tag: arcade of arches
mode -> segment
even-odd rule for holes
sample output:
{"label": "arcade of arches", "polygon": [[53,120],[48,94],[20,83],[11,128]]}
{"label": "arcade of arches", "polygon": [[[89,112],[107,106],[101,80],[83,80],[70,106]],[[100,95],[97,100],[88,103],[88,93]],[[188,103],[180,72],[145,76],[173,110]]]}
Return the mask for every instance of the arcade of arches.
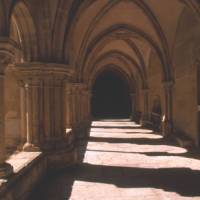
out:
{"label": "arcade of arches", "polygon": [[[63,168],[79,162],[80,158],[78,147],[81,141],[86,141],[90,135],[89,131],[93,120],[112,119],[129,119],[146,128],[150,129],[167,140],[176,142],[183,146],[189,146],[198,150],[200,143],[200,69],[200,4],[198,0],[105,0],[0,0],[0,199],[27,199],[27,196],[47,171]],[[27,180],[27,173],[32,179]]]}

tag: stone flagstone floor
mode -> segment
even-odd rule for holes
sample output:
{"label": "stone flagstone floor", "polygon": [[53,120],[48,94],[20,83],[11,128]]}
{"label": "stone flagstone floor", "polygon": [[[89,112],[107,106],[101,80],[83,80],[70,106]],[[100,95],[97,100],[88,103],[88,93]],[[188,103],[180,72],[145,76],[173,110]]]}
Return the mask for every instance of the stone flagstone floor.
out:
{"label": "stone flagstone floor", "polygon": [[154,133],[150,130],[143,129],[138,125],[127,120],[101,120],[92,123],[90,137],[86,146],[85,143],[80,144],[80,150],[83,162],[75,166],[53,174],[48,174],[38,187],[34,190],[30,200],[64,200],[68,199],[73,200],[161,200],[185,200],[196,199],[200,200],[200,160],[197,153],[189,152],[185,149],[177,146],[170,142],[163,140],[162,136]]}

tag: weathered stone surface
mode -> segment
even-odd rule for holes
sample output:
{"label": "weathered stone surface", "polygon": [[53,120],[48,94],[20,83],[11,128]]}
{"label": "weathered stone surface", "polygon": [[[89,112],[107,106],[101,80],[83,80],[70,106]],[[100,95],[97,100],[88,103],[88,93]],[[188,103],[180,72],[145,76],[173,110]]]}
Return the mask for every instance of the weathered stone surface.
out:
{"label": "weathered stone surface", "polygon": [[[172,138],[180,134],[180,138],[187,138],[187,141],[180,141],[181,144],[199,147],[200,143],[200,5],[198,0],[173,0],[169,1],[147,0],[102,0],[96,1],[84,0],[47,0],[43,1],[37,0],[22,1],[10,0],[0,0],[0,178],[10,174],[12,167],[6,163],[7,158],[16,151],[33,152],[41,151],[46,157],[52,168],[56,168],[77,162],[79,158],[77,154],[77,145],[88,138],[88,131],[91,122],[95,116],[94,107],[107,110],[116,107],[110,115],[117,118],[115,111],[122,109],[126,110],[127,116],[140,123],[145,127],[149,127],[166,138]],[[109,78],[110,82],[99,87],[99,105],[95,104],[95,86],[99,78],[108,72],[112,75],[117,75],[122,82]],[[160,192],[148,189],[149,199],[154,198],[156,192],[160,199],[164,198]],[[100,92],[105,91],[110,87],[108,94]],[[117,189],[110,187],[110,192]],[[124,83],[124,89],[119,89]],[[178,195],[173,197],[179,199]],[[113,95],[118,92],[118,96]],[[90,184],[88,189],[90,193]]]}

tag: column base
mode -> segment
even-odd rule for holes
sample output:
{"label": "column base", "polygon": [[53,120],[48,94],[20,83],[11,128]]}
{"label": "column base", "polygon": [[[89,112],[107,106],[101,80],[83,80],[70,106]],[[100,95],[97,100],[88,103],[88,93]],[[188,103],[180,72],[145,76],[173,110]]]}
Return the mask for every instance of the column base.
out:
{"label": "column base", "polygon": [[2,163],[4,164],[0,164],[0,180],[2,178],[6,178],[13,174],[13,168],[10,164],[6,163]]}
{"label": "column base", "polygon": [[25,141],[24,142],[20,142],[20,143],[17,147],[18,152],[19,151],[23,151],[23,147],[26,146],[23,144],[26,144]]}
{"label": "column base", "polygon": [[162,124],[162,133],[163,137],[168,138],[171,136],[173,131],[172,124],[170,121],[164,121]]}
{"label": "column base", "polygon": [[148,117],[147,116],[143,116],[141,119],[140,123],[142,126],[143,127],[148,127],[149,123]]}
{"label": "column base", "polygon": [[27,143],[23,146],[23,151],[28,152],[39,152],[40,150],[41,149],[33,144]]}

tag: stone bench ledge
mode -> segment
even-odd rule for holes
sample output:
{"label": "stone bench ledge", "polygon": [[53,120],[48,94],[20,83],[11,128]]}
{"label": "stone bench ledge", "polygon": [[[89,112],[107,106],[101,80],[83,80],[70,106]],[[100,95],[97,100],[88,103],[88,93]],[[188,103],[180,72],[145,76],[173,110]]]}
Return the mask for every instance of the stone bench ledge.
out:
{"label": "stone bench ledge", "polygon": [[[8,160],[6,162],[12,165],[13,167],[13,174],[7,178],[1,179],[0,180],[0,199],[6,199],[4,200],[11,199],[24,199],[23,196],[28,194],[30,189],[31,189],[34,184],[39,181],[40,177],[44,172],[46,169],[46,165],[45,158],[41,152],[19,152],[10,156]],[[26,185],[26,187],[23,186]]]}

